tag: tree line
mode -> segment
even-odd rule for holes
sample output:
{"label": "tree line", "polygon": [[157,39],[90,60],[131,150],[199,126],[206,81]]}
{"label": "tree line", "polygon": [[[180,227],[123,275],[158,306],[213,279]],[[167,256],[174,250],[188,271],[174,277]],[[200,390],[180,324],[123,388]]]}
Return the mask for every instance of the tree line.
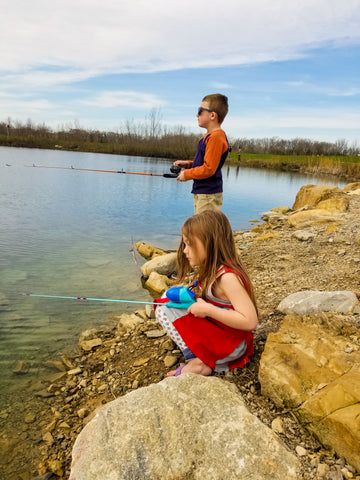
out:
{"label": "tree line", "polygon": [[[0,145],[41,148],[58,148],[105,153],[110,153],[184,159],[192,158],[196,150],[199,135],[189,132],[182,126],[175,127],[171,129],[163,125],[160,119],[158,111],[153,110],[144,122],[136,123],[132,121],[127,121],[116,131],[85,130],[76,123],[60,127],[55,131],[44,124],[35,124],[30,120],[24,123],[10,118],[0,123]],[[353,156],[359,154],[360,148],[357,142],[350,144],[344,139],[340,139],[335,142],[318,141],[304,138],[283,139],[276,137],[270,138],[245,138],[229,139],[231,144],[233,153],[254,153],[258,154],[328,156]]]}

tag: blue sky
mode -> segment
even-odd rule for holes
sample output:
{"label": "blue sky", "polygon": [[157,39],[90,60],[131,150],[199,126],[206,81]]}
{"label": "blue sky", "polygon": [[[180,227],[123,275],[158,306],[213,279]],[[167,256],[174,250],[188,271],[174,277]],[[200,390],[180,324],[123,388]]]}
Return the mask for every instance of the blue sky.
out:
{"label": "blue sky", "polygon": [[0,0],[0,121],[15,120],[43,123],[55,129],[79,126],[86,129],[117,130],[124,128],[127,122],[145,123],[153,110],[168,128],[184,127],[188,131],[200,133],[195,114],[203,96],[209,93],[221,92],[229,97],[229,113],[222,126],[231,138],[299,137],[330,141],[342,139],[360,144],[360,0],[303,0],[299,2],[284,0],[225,0],[221,2],[198,0],[175,2],[167,0],[29,0]]}

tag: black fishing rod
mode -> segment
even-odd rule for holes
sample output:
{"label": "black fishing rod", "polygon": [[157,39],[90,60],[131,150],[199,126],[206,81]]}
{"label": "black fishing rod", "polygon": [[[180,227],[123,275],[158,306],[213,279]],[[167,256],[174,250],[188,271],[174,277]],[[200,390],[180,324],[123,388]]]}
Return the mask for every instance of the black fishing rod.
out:
{"label": "black fishing rod", "polygon": [[103,172],[108,173],[126,174],[137,175],[158,176],[168,178],[175,178],[180,174],[181,168],[176,165],[172,165],[170,168],[171,173],[158,174],[154,173],[136,172],[132,172],[121,170],[111,170],[99,169],[77,168],[72,166],[70,167],[50,166],[38,165],[32,164],[34,165],[23,165],[26,167],[42,168],[57,169],[61,169],[81,171]]}

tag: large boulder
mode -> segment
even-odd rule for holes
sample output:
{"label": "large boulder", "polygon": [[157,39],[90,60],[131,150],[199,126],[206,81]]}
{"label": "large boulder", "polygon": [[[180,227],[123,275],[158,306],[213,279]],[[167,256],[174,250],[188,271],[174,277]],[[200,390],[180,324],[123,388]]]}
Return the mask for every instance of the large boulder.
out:
{"label": "large boulder", "polygon": [[292,208],[293,210],[297,210],[305,206],[316,206],[320,201],[328,199],[336,193],[341,193],[341,189],[337,186],[321,185],[313,185],[308,185],[302,186],[296,196],[296,198]]}
{"label": "large boulder", "polygon": [[136,390],[105,405],[85,427],[74,444],[70,480],[136,480],[173,480],[183,479],[204,480],[245,479],[252,480],[296,480],[299,466],[296,456],[283,445],[275,433],[248,411],[241,396],[235,386],[218,378],[204,377],[191,374],[184,374],[178,377],[167,378],[157,384]]}
{"label": "large boulder", "polygon": [[351,192],[360,190],[360,182],[354,182],[346,185],[343,189],[344,192]]}
{"label": "large boulder", "polygon": [[124,313],[121,315],[116,317],[112,317],[117,320],[118,320],[117,329],[117,333],[121,335],[131,330],[139,325],[139,324],[144,323],[144,318],[143,318],[135,313],[127,314],[128,313]]}
{"label": "large boulder", "polygon": [[136,244],[135,242],[135,247],[140,255],[146,259],[147,260],[149,260],[155,257],[160,255],[160,256],[165,254],[166,252],[156,247],[150,245],[143,242],[137,242]]}
{"label": "large boulder", "polygon": [[167,276],[166,275],[162,275],[154,271],[150,275],[146,282],[145,281],[145,286],[150,292],[156,296],[158,296],[165,292],[169,287],[171,283]]}
{"label": "large boulder", "polygon": [[320,225],[322,224],[338,222],[342,220],[341,214],[337,213],[333,213],[327,210],[318,208],[307,210],[301,210],[293,213],[288,216],[288,222],[290,226],[297,228],[301,228],[308,227],[314,225]]}
{"label": "large boulder", "polygon": [[356,322],[351,318],[337,314],[323,313],[306,317],[291,315],[285,317],[278,332],[269,334],[261,360],[259,372],[262,394],[272,399],[279,407],[292,409],[297,417],[325,446],[334,450],[360,471],[360,344]]}
{"label": "large boulder", "polygon": [[172,252],[164,255],[156,256],[141,266],[141,272],[144,277],[148,278],[152,272],[156,272],[162,275],[170,275],[176,271],[177,265],[177,256],[176,252]]}
{"label": "large boulder", "polygon": [[317,208],[325,210],[331,213],[345,213],[349,208],[349,206],[350,202],[348,196],[335,196],[321,201],[317,204]]}
{"label": "large boulder", "polygon": [[286,314],[307,315],[316,313],[333,311],[340,313],[360,313],[360,304],[355,294],[350,291],[314,291],[307,290],[294,293],[282,300],[277,308],[281,312]]}

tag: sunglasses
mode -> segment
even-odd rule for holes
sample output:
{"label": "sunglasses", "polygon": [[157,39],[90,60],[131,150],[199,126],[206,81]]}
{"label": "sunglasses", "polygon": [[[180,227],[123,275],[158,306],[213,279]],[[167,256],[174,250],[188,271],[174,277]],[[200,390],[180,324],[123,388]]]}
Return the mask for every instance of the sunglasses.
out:
{"label": "sunglasses", "polygon": [[202,107],[199,107],[198,110],[198,115],[201,116],[201,114],[205,111],[212,113],[214,112],[214,110]]}

